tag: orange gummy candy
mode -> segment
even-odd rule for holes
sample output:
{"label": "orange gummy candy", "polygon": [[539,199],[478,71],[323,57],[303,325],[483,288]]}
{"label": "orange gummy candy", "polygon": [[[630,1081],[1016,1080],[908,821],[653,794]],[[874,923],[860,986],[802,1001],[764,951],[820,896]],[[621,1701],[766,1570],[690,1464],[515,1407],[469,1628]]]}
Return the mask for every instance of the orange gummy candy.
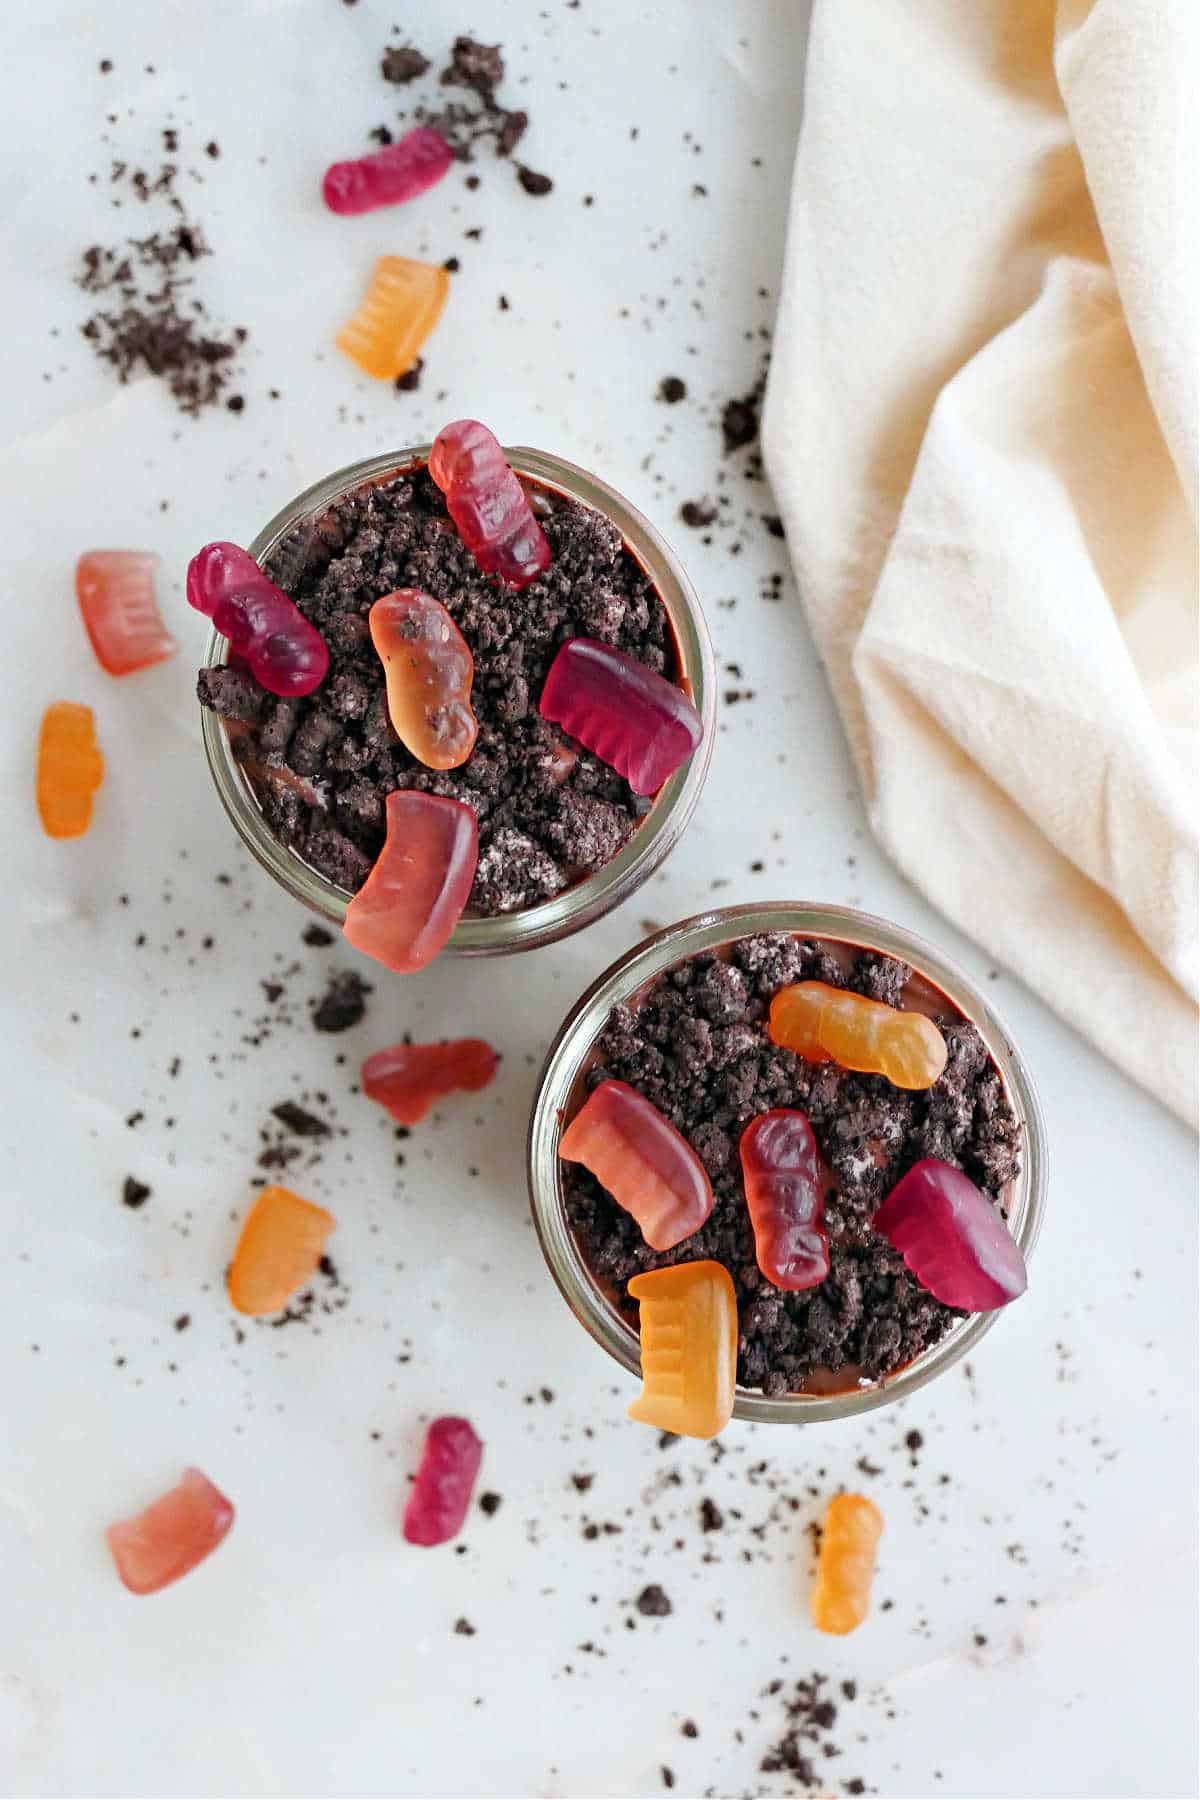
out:
{"label": "orange gummy candy", "polygon": [[478,722],[469,703],[474,670],[472,653],[445,605],[418,589],[400,589],[374,602],[369,613],[370,634],[385,671],[388,711],[392,726],[409,751],[426,767],[442,771],[458,767],[468,759],[478,734]]}
{"label": "orange gummy candy", "polygon": [[630,1418],[676,1434],[703,1439],[716,1437],[732,1416],[736,1381],[738,1318],[734,1284],[726,1267],[714,1261],[705,1260],[642,1273],[628,1281],[628,1293],[639,1301],[643,1391],[627,1412]]}
{"label": "orange gummy candy", "polygon": [[37,807],[46,835],[60,840],[85,834],[91,822],[94,795],[102,783],[106,765],[97,745],[93,712],[88,706],[60,701],[48,707],[43,717],[39,740],[36,785]]}
{"label": "orange gummy candy", "polygon": [[695,1150],[653,1103],[626,1083],[608,1079],[597,1087],[563,1133],[558,1154],[566,1161],[582,1163],[637,1222],[646,1243],[658,1251],[670,1250],[700,1229],[713,1209],[713,1191],[706,1170]]}
{"label": "orange gummy candy", "polygon": [[231,1528],[235,1517],[233,1504],[195,1467],[186,1469],[178,1485],[135,1516],[109,1526],[106,1535],[120,1580],[129,1591],[140,1596],[154,1593],[187,1574],[218,1547]]}
{"label": "orange gummy candy", "polygon": [[241,1313],[254,1316],[282,1311],[292,1294],[310,1278],[319,1265],[327,1238],[337,1224],[332,1215],[280,1186],[269,1186],[260,1193],[244,1223],[227,1280],[232,1305]]}
{"label": "orange gummy candy", "polygon": [[421,347],[437,323],[449,290],[449,274],[443,267],[395,256],[380,257],[361,307],[336,336],[336,344],[371,377],[392,381],[413,367]]}
{"label": "orange gummy candy", "polygon": [[877,1547],[883,1528],[883,1517],[876,1505],[864,1496],[846,1493],[834,1497],[829,1504],[824,1523],[812,1605],[814,1621],[820,1631],[842,1636],[857,1628],[867,1618]]}
{"label": "orange gummy candy", "polygon": [[770,1003],[769,1034],[772,1041],[818,1063],[831,1060],[850,1070],[882,1074],[897,1087],[914,1090],[931,1088],[944,1072],[948,1053],[944,1038],[933,1021],[920,1012],[904,1011],[818,981],[804,981],[781,989]]}
{"label": "orange gummy candy", "polygon": [[121,677],[159,663],[174,654],[178,645],[162,623],[155,598],[154,577],[160,558],[146,551],[98,550],[81,554],[76,566],[76,593],[84,625],[98,661],[108,674]]}
{"label": "orange gummy candy", "polygon": [[348,906],[342,934],[356,948],[398,973],[411,973],[424,967],[444,949],[467,903],[476,873],[478,858],[478,828],[475,814],[467,803],[417,791],[399,790],[390,793],[385,804],[387,827],[385,843],[368,878]]}

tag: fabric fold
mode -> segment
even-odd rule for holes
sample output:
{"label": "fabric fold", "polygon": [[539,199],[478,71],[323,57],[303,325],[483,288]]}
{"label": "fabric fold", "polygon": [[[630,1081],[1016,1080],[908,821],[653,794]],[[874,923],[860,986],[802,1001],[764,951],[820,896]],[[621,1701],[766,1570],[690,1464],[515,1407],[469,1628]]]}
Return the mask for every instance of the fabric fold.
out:
{"label": "fabric fold", "polygon": [[800,587],[844,719],[876,834],[914,883],[1136,1079],[1194,1122],[1198,983],[1195,450],[1195,227],[1182,202],[1183,135],[1195,135],[1182,96],[1196,19],[1184,0],[1149,9],[1138,0],[913,1],[902,34],[889,0],[817,0],[809,46],[808,82],[763,440]]}

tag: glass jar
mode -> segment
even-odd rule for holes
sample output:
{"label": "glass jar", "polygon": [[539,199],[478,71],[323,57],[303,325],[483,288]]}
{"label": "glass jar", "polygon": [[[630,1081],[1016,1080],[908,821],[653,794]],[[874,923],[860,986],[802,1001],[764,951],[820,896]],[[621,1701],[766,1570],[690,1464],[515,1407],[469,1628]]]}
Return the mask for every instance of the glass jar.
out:
{"label": "glass jar", "polygon": [[[694,810],[707,773],[715,732],[716,683],[712,648],[698,597],[677,557],[655,528],[631,503],[601,479],[559,457],[520,446],[504,451],[515,471],[547,489],[590,506],[610,520],[660,596],[674,636],[682,680],[700,714],[704,738],[693,756],[665,783],[627,843],[609,863],[556,896],[531,907],[491,917],[463,916],[446,946],[450,953],[467,956],[502,954],[538,947],[574,933],[622,903],[660,866],[682,834]],[[272,833],[253,790],[235,756],[224,722],[209,708],[202,709],[203,740],[210,770],[224,808],[253,857],[288,893],[340,930],[351,895],[322,876]],[[378,483],[428,461],[430,444],[367,459],[334,473],[297,496],[261,531],[248,548],[261,567],[287,532],[360,486]],[[206,647],[205,666],[222,666],[228,654],[228,642],[214,631]]]}
{"label": "glass jar", "polygon": [[[616,1004],[630,1002],[652,979],[698,953],[713,952],[740,939],[766,932],[781,932],[842,942],[902,959],[943,992],[981,1033],[1022,1129],[1021,1171],[1008,1198],[1010,1228],[1028,1261],[1042,1224],[1047,1182],[1047,1148],[1043,1116],[1033,1082],[1005,1026],[971,978],[915,934],[855,909],[796,902],[722,908],[681,922],[645,939],[602,974],[572,1009],[551,1048],[541,1076],[532,1114],[528,1144],[528,1176],[533,1216],[544,1254],[560,1291],[581,1324],[629,1373],[640,1376],[639,1339],[591,1274],[576,1243],[566,1213],[557,1146],[565,1117],[594,1046]],[[798,1424],[854,1416],[908,1396],[975,1349],[1006,1308],[956,1322],[942,1340],[879,1384],[834,1394],[796,1393],[773,1397],[738,1387],[733,1416],[760,1422]]]}

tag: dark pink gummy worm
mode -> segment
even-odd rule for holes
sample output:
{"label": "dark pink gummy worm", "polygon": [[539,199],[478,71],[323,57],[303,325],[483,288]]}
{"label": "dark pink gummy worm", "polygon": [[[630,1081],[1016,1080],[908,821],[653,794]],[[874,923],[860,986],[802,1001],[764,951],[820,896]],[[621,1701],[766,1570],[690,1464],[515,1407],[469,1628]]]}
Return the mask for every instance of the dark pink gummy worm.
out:
{"label": "dark pink gummy worm", "polygon": [[269,692],[285,697],[302,697],[316,690],[328,670],[329,652],[324,640],[285,593],[271,582],[248,553],[233,543],[217,541],[206,546],[192,558],[187,570],[186,595],[190,605],[210,620],[248,666],[257,683]]}
{"label": "dark pink gummy worm", "polygon": [[435,185],[445,176],[453,160],[453,151],[445,139],[431,127],[417,126],[394,143],[361,158],[335,163],[326,171],[321,189],[328,209],[339,215],[353,215],[408,201]]}
{"label": "dark pink gummy worm", "polygon": [[961,1170],[938,1159],[919,1160],[895,1185],[874,1217],[873,1229],[892,1243],[920,1284],[943,1304],[971,1312],[994,1310],[1019,1297],[1026,1290],[1027,1274],[1023,1254],[994,1205]]}
{"label": "dark pink gummy worm", "polygon": [[623,776],[637,795],[653,795],[699,745],[703,730],[697,709],[681,689],[635,659],[597,640],[581,637],[565,642],[553,662],[540,699],[540,712]]}
{"label": "dark pink gummy worm", "polygon": [[433,442],[428,471],[445,496],[448,511],[465,545],[483,574],[492,574],[516,589],[523,588],[544,572],[551,562],[550,544],[532,512],[529,499],[493,433],[477,420],[458,420],[444,427]]}
{"label": "dark pink gummy worm", "polygon": [[432,1422],[428,1430],[421,1464],[405,1509],[403,1535],[408,1542],[423,1546],[435,1546],[454,1538],[462,1528],[481,1463],[483,1445],[465,1417],[442,1416]]}

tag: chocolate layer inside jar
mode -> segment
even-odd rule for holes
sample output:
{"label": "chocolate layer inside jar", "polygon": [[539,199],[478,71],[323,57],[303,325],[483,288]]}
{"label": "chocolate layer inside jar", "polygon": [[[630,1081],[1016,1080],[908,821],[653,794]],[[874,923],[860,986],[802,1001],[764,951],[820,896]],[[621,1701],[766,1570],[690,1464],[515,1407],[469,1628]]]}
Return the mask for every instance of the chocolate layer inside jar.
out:
{"label": "chocolate layer inside jar", "polygon": [[[199,672],[198,698],[228,721],[235,749],[272,831],[322,876],[351,894],[363,884],[384,842],[385,797],[396,788],[416,789],[468,802],[479,816],[480,858],[468,911],[485,916],[515,911],[549,899],[607,864],[626,845],[650,807],[617,773],[541,717],[537,701],[559,645],[581,634],[610,643],[671,680],[681,680],[681,661],[663,602],[619,531],[603,514],[527,479],[524,484],[554,553],[548,573],[518,594],[481,575],[447,515],[442,494],[421,466],[360,487],[291,529],[268,559],[267,572],[323,634],[330,648],[330,671],[316,694],[283,700],[264,692],[238,663]],[[399,741],[388,720],[383,667],[371,642],[366,618],[375,599],[401,587],[417,587],[445,604],[466,640],[476,664],[471,702],[481,728],[472,756],[458,769],[436,773],[423,767]]]}
{"label": "chocolate layer inside jar", "polygon": [[[645,1094],[689,1140],[709,1171],[714,1191],[713,1213],[700,1231],[668,1253],[648,1248],[636,1224],[579,1164],[560,1165],[568,1219],[584,1261],[614,1306],[636,1329],[638,1309],[625,1290],[629,1278],[644,1270],[707,1258],[724,1263],[733,1277],[739,1305],[739,1385],[775,1396],[789,1392],[834,1393],[878,1382],[936,1344],[962,1314],[941,1304],[919,1286],[890,1245],[871,1230],[870,1221],[887,1193],[914,1162],[930,1156],[958,1166],[1003,1209],[1020,1168],[1020,1130],[1001,1075],[978,1032],[941,990],[902,961],[844,942],[773,933],[736,940],[719,953],[695,956],[655,979],[628,1005],[616,1006],[597,1042],[567,1115],[604,1079],[619,1078]],[[896,1089],[886,1079],[808,1061],[770,1042],[765,1027],[770,1000],[780,988],[799,980],[818,980],[926,1014],[939,1025],[950,1051],[944,1076],[925,1093]],[[827,1176],[824,1228],[830,1237],[830,1274],[819,1286],[803,1292],[783,1292],[766,1281],[757,1266],[738,1153],[741,1131],[758,1114],[779,1107],[796,1107],[809,1117]]]}

